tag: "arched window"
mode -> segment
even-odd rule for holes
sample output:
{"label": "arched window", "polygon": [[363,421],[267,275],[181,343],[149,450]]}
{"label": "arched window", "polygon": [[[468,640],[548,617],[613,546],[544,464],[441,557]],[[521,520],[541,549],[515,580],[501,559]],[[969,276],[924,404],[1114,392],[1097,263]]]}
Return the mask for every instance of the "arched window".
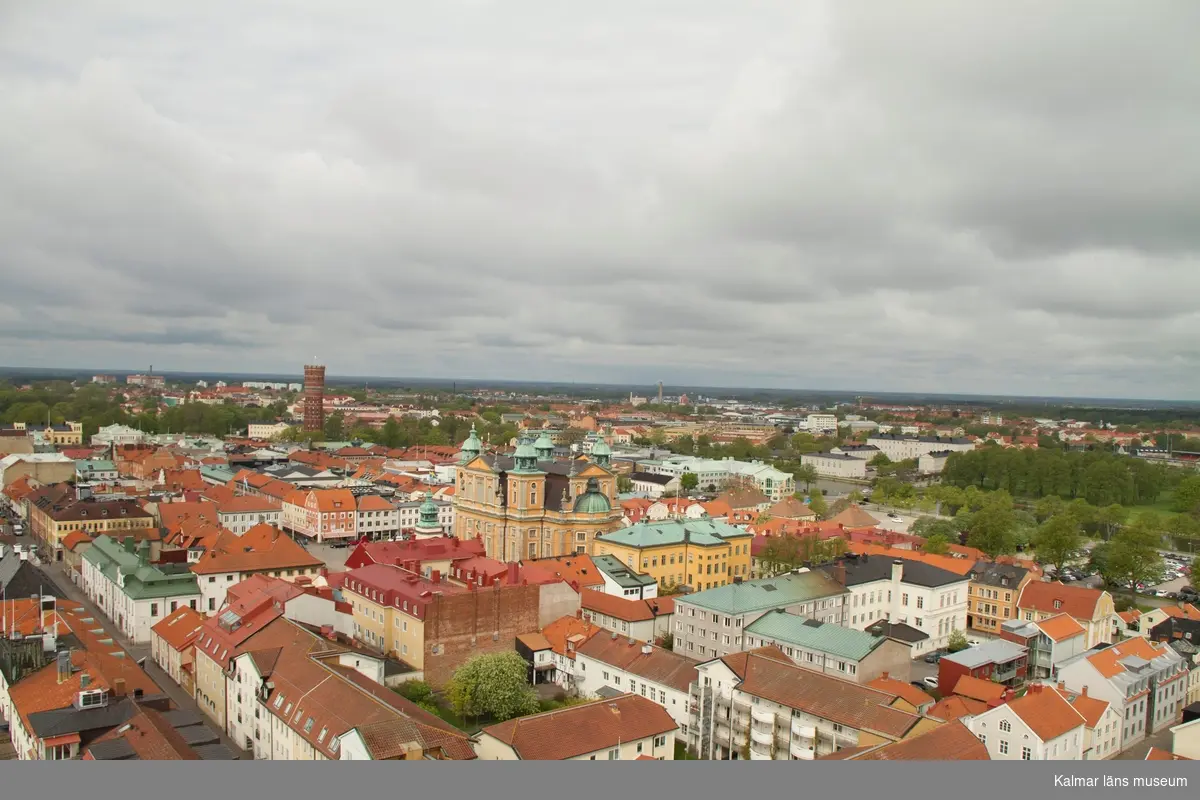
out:
{"label": "arched window", "polygon": [[1002,732],[1011,732],[1011,723],[1007,720],[1000,720],[999,727]]}

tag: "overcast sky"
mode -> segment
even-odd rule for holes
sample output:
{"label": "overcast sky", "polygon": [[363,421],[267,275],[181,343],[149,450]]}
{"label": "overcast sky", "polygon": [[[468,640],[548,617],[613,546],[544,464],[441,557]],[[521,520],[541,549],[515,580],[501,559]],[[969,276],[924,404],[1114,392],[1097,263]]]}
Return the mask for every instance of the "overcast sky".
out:
{"label": "overcast sky", "polygon": [[288,372],[317,356],[336,374],[847,389],[1200,399],[1200,2],[1173,2],[805,2],[801,0],[412,1],[162,2],[6,0],[0,17],[0,365]]}

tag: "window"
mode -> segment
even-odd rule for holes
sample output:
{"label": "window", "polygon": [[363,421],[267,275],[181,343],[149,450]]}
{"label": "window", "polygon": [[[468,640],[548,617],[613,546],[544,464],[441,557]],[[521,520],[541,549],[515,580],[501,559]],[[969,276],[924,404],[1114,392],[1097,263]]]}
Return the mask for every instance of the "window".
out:
{"label": "window", "polygon": [[619,760],[619,749],[613,749],[608,752],[608,760]]}
{"label": "window", "polygon": [[901,604],[907,607],[908,603],[908,593],[902,593]]}
{"label": "window", "polygon": [[1011,732],[1011,723],[1007,720],[1001,720],[998,727],[1001,731],[1006,732]]}
{"label": "window", "polygon": [[283,695],[276,695],[273,705],[277,710],[281,706],[283,699]]}
{"label": "window", "polygon": [[917,608],[921,610],[924,606],[924,597],[918,596],[916,599]]}
{"label": "window", "polygon": [[643,751],[643,743],[639,742],[636,747],[636,752],[638,753],[642,753]]}
{"label": "window", "polygon": [[1002,754],[1006,754],[1009,752],[1008,741],[1005,739],[1001,739],[999,742],[999,752]]}
{"label": "window", "polygon": [[1022,746],[1022,759],[1027,761],[1032,760],[1032,756],[1030,747],[1026,746]]}
{"label": "window", "polygon": [[158,616],[158,603],[151,603],[150,608],[150,616],[154,617]]}

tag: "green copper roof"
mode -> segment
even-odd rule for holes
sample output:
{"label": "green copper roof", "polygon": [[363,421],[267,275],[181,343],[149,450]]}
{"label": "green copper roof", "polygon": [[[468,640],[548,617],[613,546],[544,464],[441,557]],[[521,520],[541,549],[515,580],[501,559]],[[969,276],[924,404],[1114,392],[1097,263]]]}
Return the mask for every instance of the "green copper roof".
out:
{"label": "green copper roof", "polygon": [[590,453],[594,456],[612,456],[612,451],[608,444],[603,439],[599,439],[592,447]]}
{"label": "green copper roof", "polygon": [[713,546],[722,544],[733,538],[752,538],[752,534],[740,528],[708,519],[694,520],[664,520],[659,522],[641,523],[598,536],[596,540],[632,547],[641,548],[682,544],[685,540],[698,546]]}
{"label": "green copper roof", "polygon": [[436,528],[440,529],[442,527],[439,519],[439,508],[433,499],[433,495],[431,491],[426,491],[424,502],[419,508],[419,520],[418,527],[423,529]]}
{"label": "green copper roof", "polygon": [[82,557],[97,568],[112,582],[120,586],[122,574],[124,582],[123,591],[130,599],[137,600],[200,594],[196,578],[187,564],[149,564],[148,541],[135,548],[129,548],[106,535],[100,535],[84,553]]}
{"label": "green copper roof", "polygon": [[590,514],[611,512],[611,505],[608,499],[600,490],[598,480],[594,478],[588,478],[586,491],[576,499],[573,509],[575,513],[586,513]]}
{"label": "green copper roof", "polygon": [[678,601],[724,614],[737,614],[785,607],[814,600],[843,595],[847,590],[821,571],[810,571],[803,573],[790,573],[777,577],[746,581],[739,584],[732,584],[680,597]]}
{"label": "green copper roof", "polygon": [[463,443],[461,449],[464,451],[478,453],[481,449],[481,443],[478,436],[473,422],[468,438]]}
{"label": "green copper roof", "polygon": [[821,623],[792,614],[780,611],[767,613],[745,628],[745,633],[769,641],[820,652],[856,661],[864,658],[886,640],[876,635],[830,623]]}
{"label": "green copper roof", "polygon": [[636,573],[613,556],[609,555],[592,556],[593,563],[611,579],[623,588],[636,588],[655,584],[656,580],[653,576]]}
{"label": "green copper roof", "polygon": [[548,432],[543,430],[534,444],[534,448],[539,451],[544,450],[554,451],[554,444]]}

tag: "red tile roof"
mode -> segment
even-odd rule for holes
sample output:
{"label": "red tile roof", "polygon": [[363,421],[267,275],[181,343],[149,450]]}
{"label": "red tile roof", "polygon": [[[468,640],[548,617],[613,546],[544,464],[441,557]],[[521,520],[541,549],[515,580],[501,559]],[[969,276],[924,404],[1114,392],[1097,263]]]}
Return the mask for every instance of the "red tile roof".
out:
{"label": "red tile roof", "polygon": [[196,502],[160,503],[158,509],[161,526],[171,534],[179,531],[181,522],[186,519],[195,520],[205,520],[215,525],[219,523],[217,508],[212,502],[204,501]]}
{"label": "red tile roof", "polygon": [[230,532],[221,533],[216,540],[191,568],[194,573],[201,575],[219,573],[255,572],[300,569],[320,569],[325,563],[310,553],[273,525],[261,522],[239,536]]}
{"label": "red tile roof", "polygon": [[1085,718],[1067,699],[1054,688],[1040,684],[1032,684],[1024,695],[1011,701],[1006,705],[1043,741],[1049,741],[1085,725]]}
{"label": "red tile roof", "polygon": [[1128,656],[1134,656],[1148,661],[1152,660],[1168,650],[1169,646],[1163,643],[1156,645],[1143,638],[1135,637],[1087,656],[1088,661],[1106,678],[1111,678],[1125,671],[1125,667],[1119,662]]}
{"label": "red tile roof", "polygon": [[674,601],[673,597],[656,598],[645,600],[634,600],[604,593],[591,589],[582,589],[580,593],[581,605],[584,610],[606,615],[623,621],[632,622],[651,620],[657,617],[674,613]]}
{"label": "red tile roof", "polygon": [[851,756],[852,760],[864,761],[875,760],[904,761],[991,760],[986,747],[962,722],[952,721],[914,737],[872,749],[859,755]]}
{"label": "red tile roof", "polygon": [[1081,586],[1068,586],[1058,582],[1030,581],[1023,589],[1017,603],[1018,609],[1054,613],[1067,613],[1077,619],[1093,619],[1096,613],[1098,604],[1105,593],[1103,590],[1086,588]]}
{"label": "red tile roof", "polygon": [[150,628],[168,646],[177,651],[182,651],[194,642],[203,627],[206,617],[189,606],[180,607]]}
{"label": "red tile roof", "polygon": [[696,662],[672,651],[622,636],[592,636],[577,649],[580,654],[618,669],[631,673],[651,682],[671,687],[681,692],[687,692],[691,683],[697,680]]}
{"label": "red tile roof", "polygon": [[890,707],[897,695],[802,668],[784,658],[780,659],[767,647],[736,656],[744,656],[744,668],[740,671],[732,665],[738,663],[734,655],[721,659],[742,678],[739,690],[838,724],[899,740],[920,720],[921,716]]}
{"label": "red tile roof", "polygon": [[953,688],[953,694],[974,699],[986,703],[1001,699],[1007,690],[1005,686],[1001,684],[983,680],[969,675],[964,675],[959,677]]}
{"label": "red tile roof", "polygon": [[1085,635],[1086,631],[1070,614],[1063,613],[1035,623],[1052,641],[1059,642],[1076,636]]}
{"label": "red tile roof", "polygon": [[931,706],[935,702],[934,698],[910,683],[889,677],[879,677],[867,683],[867,686],[898,696],[914,707],[919,709],[923,706]]}
{"label": "red tile roof", "polygon": [[[196,753],[183,737],[157,710],[144,706],[138,706],[135,714],[121,726],[110,731],[94,740],[100,742],[124,739],[136,755],[138,760],[154,761],[173,760],[200,760],[200,756]],[[84,752],[83,760],[94,760],[89,752]]]}
{"label": "red tile roof", "polygon": [[610,749],[623,743],[674,733],[678,727],[665,709],[648,699],[629,694],[512,720],[487,727],[482,732],[512,747],[522,760],[564,760]]}
{"label": "red tile roof", "polygon": [[589,621],[572,616],[564,616],[552,622],[543,628],[542,634],[549,642],[553,651],[558,654],[574,659],[574,654],[580,646],[594,636],[599,635],[606,636],[610,633]]}
{"label": "red tile roof", "polygon": [[376,563],[396,565],[411,561],[417,562],[450,560],[457,561],[485,555],[484,545],[477,539],[460,540],[452,535],[396,542],[361,542],[352,550],[345,563],[348,570]]}
{"label": "red tile roof", "polygon": [[1070,697],[1070,701],[1073,706],[1084,718],[1088,727],[1093,729],[1101,721],[1105,713],[1110,706],[1108,702],[1088,695],[1085,688],[1084,692]]}
{"label": "red tile roof", "polygon": [[926,715],[933,718],[949,722],[967,716],[975,716],[984,712],[989,708],[988,704],[982,701],[957,695],[951,695],[940,700],[932,707],[926,711]]}

